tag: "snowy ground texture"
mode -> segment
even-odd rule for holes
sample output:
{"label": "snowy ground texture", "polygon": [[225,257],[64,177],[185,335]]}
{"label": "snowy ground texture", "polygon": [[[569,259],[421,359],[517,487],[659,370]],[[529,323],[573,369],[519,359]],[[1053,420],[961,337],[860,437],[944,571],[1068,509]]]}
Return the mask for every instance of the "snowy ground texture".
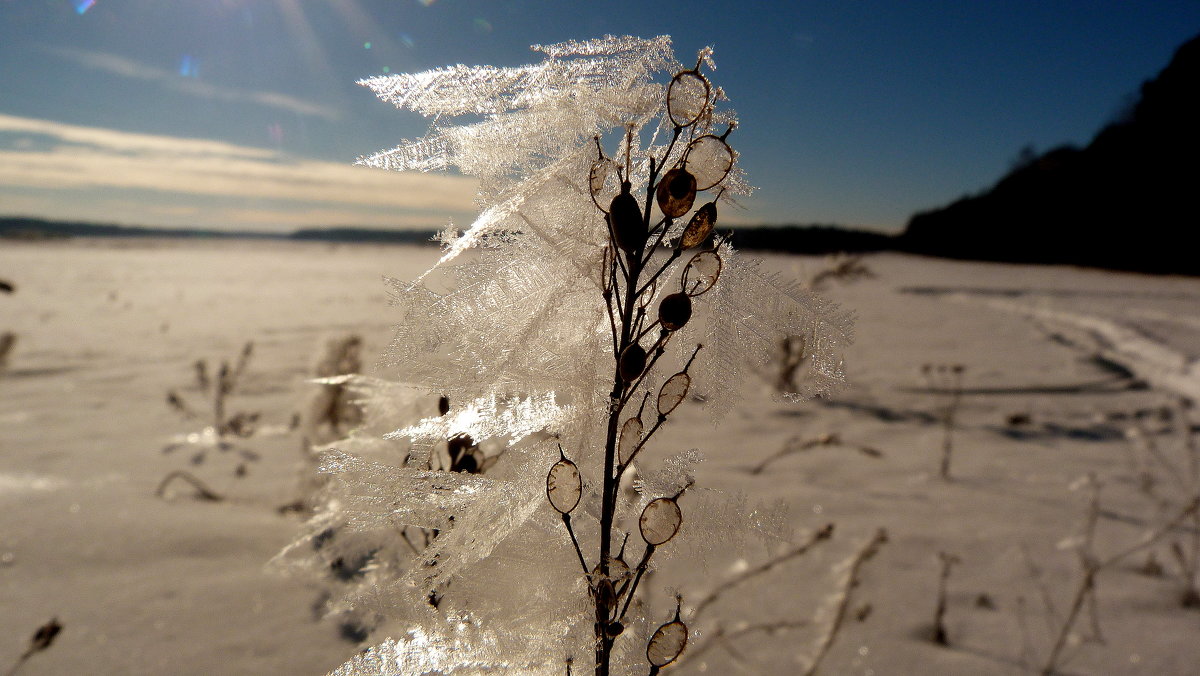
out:
{"label": "snowy ground texture", "polygon": [[[827,400],[791,405],[772,396],[770,373],[744,387],[739,407],[714,429],[701,402],[687,402],[657,445],[703,451],[698,486],[745,493],[752,501],[786,501],[798,539],[832,522],[831,540],[719,596],[693,624],[694,635],[677,673],[800,674],[826,636],[850,562],[881,527],[889,540],[860,568],[843,623],[820,670],[829,674],[1016,674],[1041,670],[1082,577],[1079,544],[1093,490],[1078,480],[1092,472],[1102,484],[1093,551],[1100,559],[1134,546],[1177,514],[1191,491],[1177,395],[1200,398],[1200,280],[876,255],[864,259],[874,278],[828,286],[824,294],[857,313],[856,342],[846,356],[850,385]],[[367,364],[388,344],[393,319],[381,277],[414,278],[437,258],[437,250],[309,244],[102,242],[16,244],[0,245],[0,276],[17,283],[16,294],[0,297],[0,330],[18,333],[16,348],[0,378],[0,670],[16,661],[36,628],[56,616],[65,629],[51,648],[28,659],[21,674],[98,673],[114,674],[325,673],[351,658],[359,647],[315,615],[317,589],[264,571],[264,564],[300,531],[299,520],[275,509],[299,496],[301,439],[283,429],[311,391],[305,381],[322,340],[347,330],[362,333]],[[1087,603],[1060,659],[1062,674],[1190,674],[1200,662],[1200,611],[1180,606],[1184,585],[1171,544],[1177,542],[1187,560],[1192,532],[1181,527],[1097,575],[1094,612]],[[175,436],[200,429],[165,405],[168,389],[192,397],[192,363],[233,358],[248,339],[256,352],[230,408],[260,410],[268,430],[227,451],[186,447],[164,452]],[[730,548],[702,563],[678,555],[648,582],[664,599],[672,588],[695,602],[778,553],[730,534]],[[945,376],[961,364],[962,396],[953,433],[952,480],[939,479]],[[188,469],[227,500],[198,502],[179,484],[162,499],[153,493],[167,472]],[[947,581],[946,648],[930,641],[942,552],[958,557]],[[768,264],[804,279],[823,268],[820,259],[771,257]],[[774,454],[834,435],[773,461],[757,474],[751,470]]]}

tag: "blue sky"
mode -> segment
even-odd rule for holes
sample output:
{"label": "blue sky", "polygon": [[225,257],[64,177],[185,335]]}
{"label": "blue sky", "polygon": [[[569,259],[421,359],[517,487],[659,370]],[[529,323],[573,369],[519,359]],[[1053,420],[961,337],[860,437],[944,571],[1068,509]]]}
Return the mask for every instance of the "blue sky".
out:
{"label": "blue sky", "polygon": [[402,175],[350,166],[355,158],[421,135],[428,121],[380,102],[355,80],[378,73],[422,70],[455,63],[517,65],[540,60],[528,45],[609,35],[672,35],[678,59],[690,63],[699,47],[714,45],[717,71],[711,76],[728,94],[743,123],[732,139],[756,192],[735,219],[744,223],[831,222],[897,231],[912,213],[984,188],[1001,175],[1026,144],[1042,150],[1067,142],[1083,144],[1165,65],[1177,46],[1200,31],[1200,2],[874,2],[863,0],[768,2],[584,2],[541,0],[0,0],[0,213],[140,224],[278,230],[327,225],[440,228],[450,219],[463,227],[473,218],[473,181],[462,176]]}

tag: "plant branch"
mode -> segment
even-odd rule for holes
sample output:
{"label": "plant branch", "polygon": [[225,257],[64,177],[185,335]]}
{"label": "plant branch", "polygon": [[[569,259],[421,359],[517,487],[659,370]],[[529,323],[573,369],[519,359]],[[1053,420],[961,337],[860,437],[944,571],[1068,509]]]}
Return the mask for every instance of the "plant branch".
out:
{"label": "plant branch", "polygon": [[862,566],[875,555],[888,538],[886,530],[881,527],[851,561],[835,612],[834,617],[820,643],[816,654],[803,676],[814,676],[823,660],[827,655],[845,619],[852,595],[852,590],[859,585],[859,576]]}
{"label": "plant branch", "polygon": [[639,563],[637,567],[635,576],[626,591],[624,605],[618,618],[618,622],[623,619],[629,607],[638,585],[647,568],[650,559],[655,550],[655,546],[647,543],[647,547],[642,559]]}
{"label": "plant branch", "polygon": [[562,520],[570,536],[581,565],[582,571],[585,576],[590,573],[583,555],[575,533],[571,524],[570,513],[562,513]]}
{"label": "plant branch", "polygon": [[762,575],[790,560],[802,556],[819,543],[829,540],[833,536],[834,524],[830,523],[822,528],[813,532],[807,540],[798,546],[771,559],[756,567],[743,572],[727,580],[696,604],[692,613],[693,620],[701,615],[704,610],[726,593],[738,586],[752,579]]}

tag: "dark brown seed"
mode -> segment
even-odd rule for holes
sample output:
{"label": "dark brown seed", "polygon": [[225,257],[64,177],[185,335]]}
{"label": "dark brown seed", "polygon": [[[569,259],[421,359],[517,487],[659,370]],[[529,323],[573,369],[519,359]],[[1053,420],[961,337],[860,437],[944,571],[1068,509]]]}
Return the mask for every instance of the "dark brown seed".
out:
{"label": "dark brown seed", "polygon": [[625,382],[632,382],[638,378],[645,369],[647,356],[646,352],[638,343],[633,343],[626,348],[622,353],[619,363],[620,375]]}
{"label": "dark brown seed", "polygon": [[692,311],[691,299],[684,293],[675,293],[664,297],[659,306],[659,317],[662,327],[670,332],[680,329],[689,321]]}
{"label": "dark brown seed", "polygon": [[632,253],[640,252],[645,245],[647,233],[641,209],[636,199],[630,194],[631,184],[627,181],[622,184],[622,190],[611,202],[608,218],[616,244],[625,252]]}
{"label": "dark brown seed", "polygon": [[715,227],[717,220],[717,211],[715,202],[709,202],[700,207],[691,218],[680,239],[679,248],[684,249],[692,248],[701,245],[709,236]]}
{"label": "dark brown seed", "polygon": [[657,202],[664,215],[670,218],[677,218],[685,214],[691,209],[696,193],[696,179],[685,169],[676,168],[667,172],[659,183],[656,192]]}
{"label": "dark brown seed", "polygon": [[606,631],[607,635],[611,638],[618,636],[623,632],[624,628],[622,623],[615,621],[608,624]]}

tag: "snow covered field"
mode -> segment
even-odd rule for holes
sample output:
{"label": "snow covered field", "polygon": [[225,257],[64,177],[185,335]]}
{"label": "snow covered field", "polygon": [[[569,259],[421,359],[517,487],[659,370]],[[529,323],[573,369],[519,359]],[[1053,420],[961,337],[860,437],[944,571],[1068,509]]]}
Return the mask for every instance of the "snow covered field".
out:
{"label": "snow covered field", "polygon": [[[845,565],[881,527],[889,537],[876,556],[864,564],[822,674],[1002,674],[1038,671],[1045,662],[1082,577],[1077,546],[1093,493],[1077,480],[1091,472],[1102,482],[1094,550],[1100,559],[1137,544],[1142,535],[1166,525],[1191,493],[1176,395],[1200,399],[1200,280],[1062,268],[954,262],[887,254],[864,259],[874,278],[830,286],[823,293],[857,314],[856,342],[846,356],[850,385],[827,400],[791,406],[772,397],[770,373],[744,387],[741,406],[715,429],[706,424],[703,403],[687,402],[658,442],[661,447],[698,448],[707,456],[698,473],[699,486],[746,493],[754,501],[785,500],[799,537],[832,522],[832,539],[719,597],[693,626],[698,632],[676,673],[797,674],[825,635]],[[77,242],[0,244],[0,276],[16,283],[16,294],[0,297],[0,331],[15,331],[19,339],[0,380],[0,670],[15,662],[36,628],[55,616],[65,628],[54,645],[22,666],[21,674],[96,673],[108,674],[324,673],[350,658],[358,648],[314,615],[316,589],[263,571],[264,564],[299,532],[299,520],[275,510],[298,496],[301,439],[284,429],[313,387],[304,383],[323,338],[351,330],[362,334],[367,365],[385,348],[393,320],[381,276],[413,278],[437,258],[436,249],[246,242]],[[1098,574],[1094,617],[1087,603],[1060,660],[1064,674],[1189,674],[1200,664],[1200,611],[1180,607],[1184,587],[1170,543],[1177,541],[1187,557],[1192,531],[1182,527]],[[231,408],[261,410],[268,431],[243,443],[248,454],[211,450],[196,464],[194,448],[163,452],[175,436],[199,429],[166,406],[168,389],[192,396],[193,361],[232,359],[249,339],[256,351]],[[650,583],[696,600],[772,555],[748,538],[749,546],[703,562],[676,555]],[[939,416],[951,397],[937,381],[962,366],[950,482],[937,476],[944,434]],[[186,468],[227,499],[218,503],[193,500],[181,488],[164,501],[153,493],[167,472]],[[930,642],[940,568],[939,551],[958,557],[947,582],[947,648]],[[770,265],[803,278],[822,269],[820,258],[770,257]],[[779,457],[757,474],[750,470],[775,454],[824,436],[825,442]]]}

